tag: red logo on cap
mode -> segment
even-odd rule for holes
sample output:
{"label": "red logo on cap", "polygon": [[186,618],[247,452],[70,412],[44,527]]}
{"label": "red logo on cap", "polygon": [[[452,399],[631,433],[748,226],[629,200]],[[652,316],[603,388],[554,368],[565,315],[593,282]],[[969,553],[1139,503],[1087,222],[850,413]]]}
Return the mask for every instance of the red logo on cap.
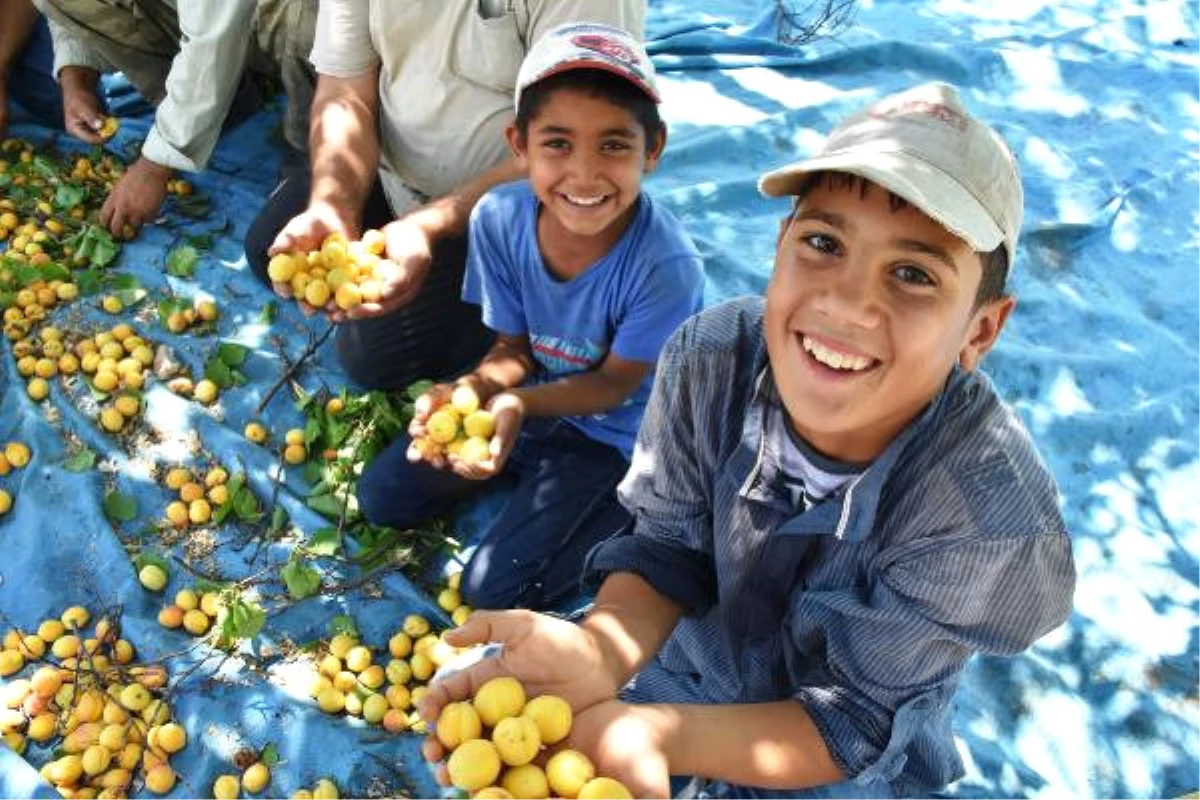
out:
{"label": "red logo on cap", "polygon": [[616,40],[600,34],[582,34],[571,38],[572,43],[579,47],[595,51],[629,64],[634,65],[639,64],[639,59],[633,51],[622,43]]}

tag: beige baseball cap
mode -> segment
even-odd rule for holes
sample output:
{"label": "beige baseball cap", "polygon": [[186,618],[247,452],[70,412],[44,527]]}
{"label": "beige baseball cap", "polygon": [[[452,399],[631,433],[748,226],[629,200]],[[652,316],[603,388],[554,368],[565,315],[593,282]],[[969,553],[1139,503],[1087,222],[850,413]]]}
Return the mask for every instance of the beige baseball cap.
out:
{"label": "beige baseball cap", "polygon": [[966,111],[955,88],[943,83],[930,83],[885,97],[836,126],[814,157],[767,173],[760,178],[759,191],[768,196],[796,194],[808,173],[834,170],[861,176],[899,195],[980,252],[988,252],[1005,243],[1010,265],[1013,261],[1023,212],[1023,193],[1018,166],[1011,151],[995,131]]}
{"label": "beige baseball cap", "polygon": [[657,103],[661,100],[656,86],[654,67],[643,45],[628,32],[618,27],[592,22],[576,22],[559,25],[545,32],[527,53],[518,72],[514,97],[514,107],[519,108],[522,90],[552,75],[570,70],[587,68],[604,70],[627,79]]}

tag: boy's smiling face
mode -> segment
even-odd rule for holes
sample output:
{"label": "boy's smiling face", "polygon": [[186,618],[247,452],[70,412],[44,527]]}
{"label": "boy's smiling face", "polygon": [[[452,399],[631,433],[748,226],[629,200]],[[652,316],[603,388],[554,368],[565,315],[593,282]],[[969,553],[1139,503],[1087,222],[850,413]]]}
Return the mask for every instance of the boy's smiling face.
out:
{"label": "boy's smiling face", "polygon": [[975,306],[983,269],[980,257],[967,244],[911,205],[897,205],[888,191],[868,182],[835,174],[820,177],[785,226],[778,244],[774,271],[766,293],[765,333],[773,375],[795,431],[825,456],[862,464],[875,458],[898,433],[922,411],[942,387],[955,362],[972,369],[993,344],[1015,302],[1009,297]]}
{"label": "boy's smiling face", "polygon": [[664,143],[661,137],[648,146],[644,129],[631,112],[606,99],[578,90],[565,88],[554,92],[530,122],[524,142],[514,127],[507,133],[514,152],[527,168],[532,189],[545,207],[540,232],[558,243],[579,245],[591,240],[604,252],[619,238],[633,210],[640,191],[642,175],[655,168]]}

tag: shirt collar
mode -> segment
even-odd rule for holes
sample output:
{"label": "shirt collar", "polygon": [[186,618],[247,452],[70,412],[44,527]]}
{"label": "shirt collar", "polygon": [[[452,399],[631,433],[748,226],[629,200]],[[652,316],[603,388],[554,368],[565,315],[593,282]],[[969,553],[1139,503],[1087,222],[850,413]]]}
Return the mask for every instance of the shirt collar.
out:
{"label": "shirt collar", "polygon": [[873,529],[880,496],[891,472],[901,454],[939,419],[968,374],[956,365],[943,388],[922,413],[902,431],[872,463],[842,489],[807,510],[789,493],[783,489],[784,482],[778,479],[779,458],[764,435],[770,404],[779,402],[769,365],[765,358],[756,375],[753,394],[743,422],[741,442],[727,466],[740,481],[739,496],[746,501],[764,505],[789,515],[777,531],[781,534],[811,535],[832,533],[840,539],[858,541],[867,537]]}

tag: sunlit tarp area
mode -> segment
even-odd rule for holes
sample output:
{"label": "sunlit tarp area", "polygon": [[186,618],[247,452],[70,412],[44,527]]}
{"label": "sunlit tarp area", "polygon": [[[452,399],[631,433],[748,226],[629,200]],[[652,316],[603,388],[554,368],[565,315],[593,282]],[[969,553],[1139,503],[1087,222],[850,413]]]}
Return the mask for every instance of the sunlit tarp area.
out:
{"label": "sunlit tarp area", "polygon": [[[648,31],[670,133],[665,158],[646,186],[684,223],[706,260],[706,304],[765,289],[784,200],[765,200],[755,189],[759,173],[809,153],[837,120],[875,98],[932,79],[956,84],[969,107],[1001,130],[1022,164],[1027,212],[1011,287],[1019,305],[985,367],[1028,425],[1059,483],[1079,574],[1074,614],[1020,658],[975,660],[956,698],[955,731],[968,774],[947,791],[953,797],[1177,797],[1199,788],[1198,634],[1200,331],[1198,9],[1196,0],[1049,0],[885,2],[859,0],[835,28],[806,33],[803,2],[790,22],[767,0],[651,0]],[[308,692],[320,643],[351,629],[387,664],[389,639],[411,613],[425,616],[437,632],[453,624],[435,598],[457,563],[449,539],[468,547],[499,498],[493,493],[426,531],[351,537],[337,527],[338,494],[320,495],[320,470],[287,464],[280,454],[288,429],[313,430],[326,398],[343,396],[376,433],[405,408],[405,397],[352,405],[363,393],[340,371],[324,318],[308,318],[255,282],[246,265],[241,241],[279,173],[279,103],[224,136],[210,169],[188,177],[194,192],[176,198],[97,275],[93,291],[47,312],[57,328],[94,334],[125,322],[152,346],[167,345],[181,375],[216,374],[225,385],[207,406],[148,377],[137,425],[112,435],[96,421],[102,402],[80,382],[51,378],[46,400],[31,400],[10,340],[0,346],[0,441],[27,444],[30,463],[0,476],[14,506],[0,518],[0,631],[32,632],[73,605],[118,620],[140,663],[167,665],[165,692],[189,744],[170,759],[179,780],[168,796],[210,796],[217,775],[235,771],[240,750],[271,756],[270,796],[286,796],[329,776],[346,796],[441,794],[419,752],[420,735],[321,711]],[[184,465],[199,479],[219,464],[247,499],[223,518],[179,529],[163,521],[176,492],[164,484],[168,469]],[[158,616],[179,590],[194,587],[238,598],[233,643],[163,627]],[[36,772],[55,747],[30,742],[23,758],[0,746],[0,796],[57,796]],[[88,152],[63,135],[18,119],[9,132],[45,152]],[[134,154],[151,121],[144,112],[125,117],[108,148],[116,156]],[[214,300],[219,317],[174,333],[163,322],[173,308]],[[170,581],[160,594],[144,589],[137,572],[149,563],[164,567]],[[243,432],[249,422],[261,421],[271,438],[256,445]],[[117,314],[100,308],[107,294],[123,299]]]}

